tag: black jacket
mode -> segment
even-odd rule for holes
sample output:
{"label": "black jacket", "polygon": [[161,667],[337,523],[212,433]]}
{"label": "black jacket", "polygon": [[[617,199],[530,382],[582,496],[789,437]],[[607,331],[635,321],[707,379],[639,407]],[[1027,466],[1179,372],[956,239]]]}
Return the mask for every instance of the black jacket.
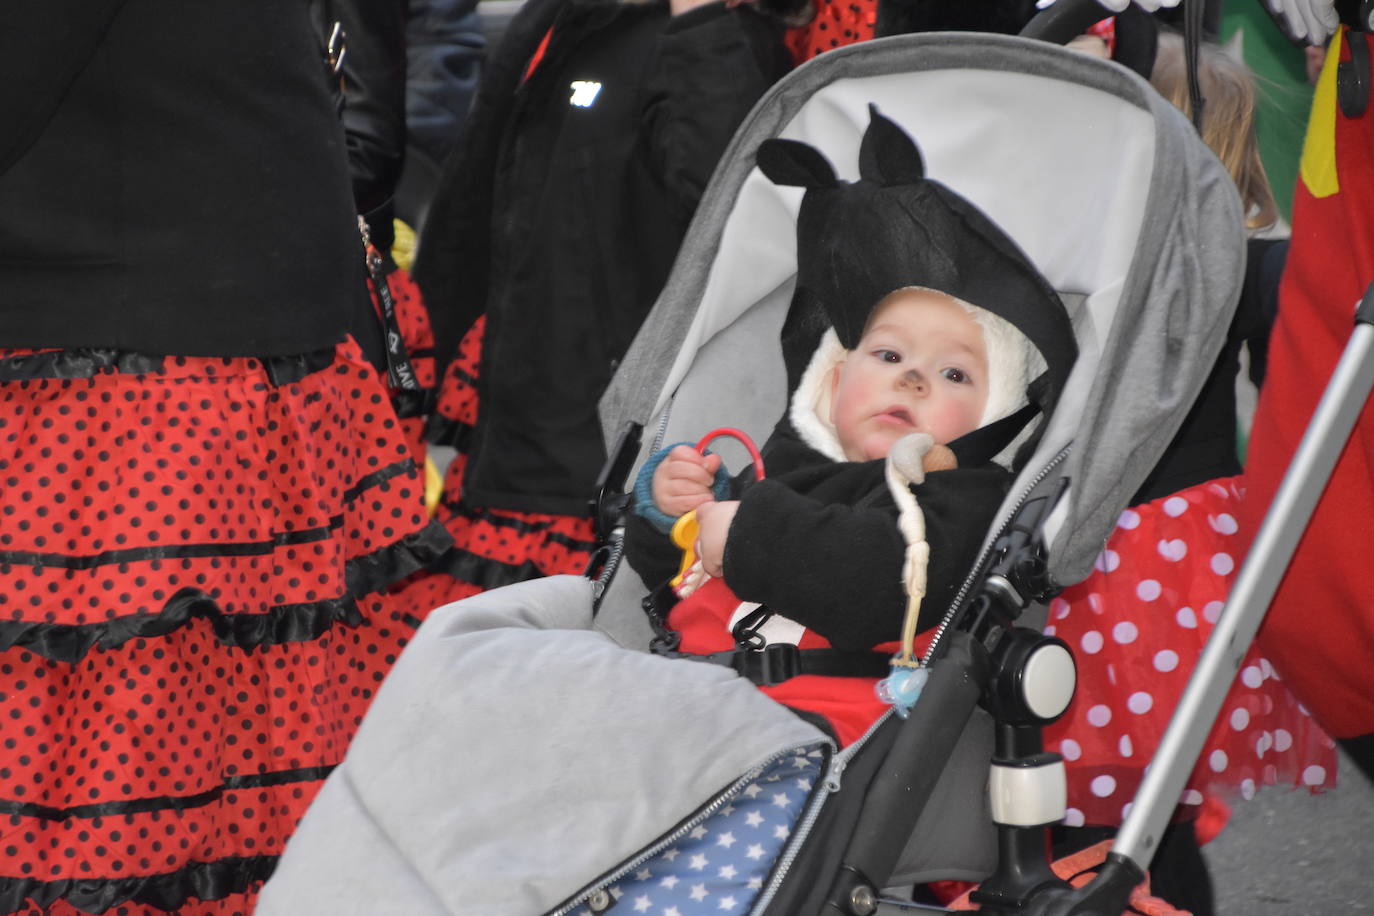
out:
{"label": "black jacket", "polygon": [[[661,287],[704,187],[733,132],[761,93],[790,66],[778,25],[747,8],[728,10],[718,3],[672,18],[664,2],[624,4],[600,0],[532,1],[513,24],[485,77],[464,147],[450,165],[427,221],[415,274],[431,311],[441,355],[447,356],[476,316],[487,314],[480,384],[480,413],[463,482],[463,497],[474,506],[582,515],[604,453],[595,405]],[[552,38],[529,78],[522,81],[526,62],[551,23]]]}
{"label": "black jacket", "polygon": [[6,24],[0,31],[0,272],[0,347],[99,347],[190,355],[279,355],[317,350],[341,341],[366,293],[341,131],[328,95],[325,65],[304,4],[296,0],[103,0],[86,3],[16,0],[5,5]]}
{"label": "black jacket", "polygon": [[[730,527],[724,558],[724,580],[740,599],[760,603],[812,630],[840,649],[861,650],[898,638],[907,602],[901,575],[906,545],[897,525],[898,510],[884,479],[884,461],[834,462],[802,443],[784,420],[763,451],[769,478],[759,482],[736,479],[740,505]],[[918,626],[921,631],[939,622],[969,572],[1011,481],[1010,473],[993,463],[980,467],[933,472],[914,490],[924,517],[930,553],[926,596],[922,604]],[[627,524],[626,559],[651,588],[675,574],[679,553],[666,538],[635,512]]]}

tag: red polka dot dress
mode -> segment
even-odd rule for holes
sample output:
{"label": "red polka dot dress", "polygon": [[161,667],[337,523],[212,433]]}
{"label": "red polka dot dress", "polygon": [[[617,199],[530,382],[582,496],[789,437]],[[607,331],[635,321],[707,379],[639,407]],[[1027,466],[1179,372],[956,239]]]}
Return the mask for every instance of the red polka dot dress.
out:
{"label": "red polka dot dress", "polygon": [[796,62],[800,64],[825,51],[873,38],[877,19],[877,0],[817,0],[815,16],[806,25],[788,30],[785,41]]}
{"label": "red polka dot dress", "polygon": [[245,913],[321,782],[338,762],[385,671],[413,628],[375,613],[377,593],[442,552],[448,539],[423,513],[420,478],[378,377],[352,342],[309,355],[266,359],[155,357],[101,350],[0,351],[0,875],[0,913]]}
{"label": "red polka dot dress", "polygon": [[436,413],[430,424],[430,440],[456,449],[456,455],[446,468],[443,499],[436,517],[454,539],[454,546],[432,568],[436,572],[407,586],[407,598],[418,605],[436,607],[493,588],[543,576],[581,573],[586,567],[595,548],[594,525],[590,518],[472,506],[462,499],[462,481],[473,430],[477,421],[479,396],[478,382],[485,317],[479,317],[462,339],[456,357],[450,362],[440,389]]}
{"label": "red polka dot dress", "polygon": [[[1235,519],[1240,496],[1233,477],[1204,483],[1123,512],[1090,577],[1052,601],[1046,632],[1057,634],[1073,649],[1079,670],[1079,687],[1068,713],[1045,731],[1047,749],[1063,754],[1069,777],[1068,825],[1119,825],[1221,611],[1241,560]],[[1314,790],[1335,785],[1334,745],[1287,690],[1268,661],[1252,649],[1243,663],[1182,799],[1181,816],[1196,816],[1205,793],[1247,799],[1265,785],[1306,786]]]}

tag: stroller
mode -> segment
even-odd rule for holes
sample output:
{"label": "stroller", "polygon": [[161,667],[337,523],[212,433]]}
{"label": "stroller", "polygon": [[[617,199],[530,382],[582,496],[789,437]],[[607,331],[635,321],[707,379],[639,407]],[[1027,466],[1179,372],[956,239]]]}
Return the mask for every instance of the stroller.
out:
{"label": "stroller", "polygon": [[[1038,727],[1061,713],[1072,691],[1072,656],[1040,631],[1043,598],[1087,575],[1119,513],[1171,439],[1213,363],[1239,289],[1244,255],[1239,201],[1225,171],[1174,108],[1125,70],[1035,40],[945,32],[883,39],[823,54],[775,86],[738,132],[711,182],[664,291],[602,402],[603,429],[620,430],[627,420],[654,424],[649,443],[621,436],[601,496],[606,547],[599,577],[538,580],[481,595],[433,613],[381,689],[346,761],[329,779],[262,896],[262,912],[644,913],[624,885],[783,763],[808,764],[814,776],[777,852],[731,902],[730,912],[765,914],[915,912],[929,907],[888,898],[882,890],[945,878],[983,881],[979,901],[988,911],[1022,911],[1032,897],[1060,912],[1118,913],[1143,872],[1135,859],[1113,858],[1093,886],[1100,902],[1078,903],[1045,864],[1043,828],[1064,816],[1062,761],[1042,751]],[[761,439],[784,410],[787,384],[777,342],[794,281],[793,223],[802,192],[770,184],[754,167],[754,152],[765,138],[780,136],[809,142],[852,178],[871,103],[918,139],[930,174],[975,203],[1013,236],[1070,308],[1080,353],[1068,385],[927,653],[931,677],[909,718],[889,714],[844,750],[726,669],[643,654],[653,634],[639,605],[648,588],[619,563],[618,483],[661,444],[729,425]]]}

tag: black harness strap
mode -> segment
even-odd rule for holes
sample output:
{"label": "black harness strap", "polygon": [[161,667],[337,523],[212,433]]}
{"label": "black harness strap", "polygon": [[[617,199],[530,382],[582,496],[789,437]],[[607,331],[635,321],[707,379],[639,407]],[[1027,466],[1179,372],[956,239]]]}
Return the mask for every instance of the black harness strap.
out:
{"label": "black harness strap", "polygon": [[791,644],[780,643],[764,644],[758,630],[772,613],[761,607],[748,615],[735,627],[734,632],[738,645],[735,649],[703,655],[678,652],[681,635],[667,626],[667,615],[678,599],[666,583],[643,598],[642,604],[655,635],[650,650],[660,655],[722,665],[731,669],[760,687],[774,686],[801,675],[880,678],[888,675],[891,656],[880,652],[831,649],[801,649]]}

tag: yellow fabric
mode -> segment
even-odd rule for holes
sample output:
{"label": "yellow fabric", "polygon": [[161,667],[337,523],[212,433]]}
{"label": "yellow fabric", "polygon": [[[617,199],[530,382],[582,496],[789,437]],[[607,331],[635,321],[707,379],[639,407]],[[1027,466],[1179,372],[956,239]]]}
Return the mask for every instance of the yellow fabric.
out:
{"label": "yellow fabric", "polygon": [[395,218],[393,222],[394,232],[394,239],[391,251],[392,258],[401,269],[410,272],[413,261],[416,245],[416,236],[414,230],[401,220]]}
{"label": "yellow fabric", "polygon": [[435,516],[443,494],[444,480],[437,467],[427,455],[424,464],[424,503],[430,517]]}
{"label": "yellow fabric", "polygon": [[1300,164],[1300,176],[1309,193],[1316,198],[1328,197],[1340,192],[1335,153],[1335,134],[1337,111],[1336,77],[1344,31],[1343,27],[1330,41],[1325,61],[1316,87]]}

